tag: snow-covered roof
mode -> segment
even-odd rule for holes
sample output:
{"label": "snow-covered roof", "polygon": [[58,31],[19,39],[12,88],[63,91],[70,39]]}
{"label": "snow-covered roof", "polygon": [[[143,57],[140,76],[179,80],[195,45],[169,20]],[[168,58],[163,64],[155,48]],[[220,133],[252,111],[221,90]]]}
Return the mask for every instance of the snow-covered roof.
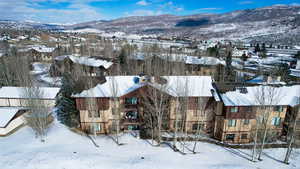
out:
{"label": "snow-covered roof", "polygon": [[18,111],[22,109],[20,108],[14,108],[2,107],[4,108],[0,108],[0,129],[2,126],[2,128],[6,126],[10,121],[18,112]]}
{"label": "snow-covered roof", "polygon": [[[107,82],[103,84],[99,84],[95,87],[84,91],[78,94],[73,95],[73,97],[115,97],[113,96],[119,97],[123,96],[137,89],[146,85],[149,85],[163,91],[163,92],[167,93],[172,96],[177,97],[185,97],[183,96],[192,97],[211,97],[212,95],[211,90],[213,89],[212,84],[212,78],[209,76],[162,76],[168,83],[161,85],[155,82],[143,83],[135,83],[133,80],[139,76],[110,76],[106,78]],[[113,94],[111,88],[113,84],[117,89],[117,95]],[[181,92],[178,90],[186,85],[188,90]]]}
{"label": "snow-covered roof", "polygon": [[31,49],[35,50],[41,53],[50,53],[54,51],[56,49],[54,48],[43,46],[32,46]]}
{"label": "snow-covered roof", "polygon": [[59,56],[54,59],[57,60],[65,60],[63,59],[68,58],[73,62],[79,64],[85,65],[93,67],[98,67],[102,66],[106,69],[107,69],[113,65],[113,62],[107,61],[102,59],[98,59],[90,57],[84,56],[81,57],[73,55],[67,55],[63,56]]}
{"label": "snow-covered roof", "polygon": [[[165,92],[175,97],[212,97],[212,93],[211,90],[213,90],[212,84],[212,80],[211,76],[163,76],[163,78],[167,80],[167,85],[159,88],[165,90]],[[156,82],[155,84],[154,82],[153,86],[157,86]]]}
{"label": "snow-covered roof", "polygon": [[291,72],[290,73],[291,76],[300,77],[300,70],[298,69],[290,69]]}
{"label": "snow-covered roof", "polygon": [[[25,99],[30,98],[24,94],[28,88],[26,87],[3,87],[1,88],[0,89],[0,98],[12,98],[19,99],[23,98]],[[60,89],[60,88],[42,87],[40,88],[39,88],[41,95],[39,98],[44,99],[55,99],[55,98],[58,93]]]}
{"label": "snow-covered roof", "polygon": [[[134,78],[138,76],[109,76],[107,77],[106,78],[106,82],[103,84],[99,84],[93,88],[86,90],[78,94],[73,95],[73,97],[115,97],[113,96],[119,97],[131,92],[145,85],[143,84],[137,84],[134,82]],[[118,92],[113,93],[112,90],[112,86],[115,86],[117,90],[116,91]]]}
{"label": "snow-covered roof", "polygon": [[[261,85],[260,86],[256,86],[248,87],[237,89],[235,91],[231,91],[221,94],[220,95],[225,106],[249,106],[270,105],[284,105],[295,106],[299,104],[300,104],[299,100],[300,92],[300,85],[288,86],[276,87]],[[264,97],[261,93],[265,93]]]}
{"label": "snow-covered roof", "polygon": [[186,64],[190,64],[203,65],[214,65],[225,64],[225,62],[213,57],[203,57],[199,58],[194,56],[186,56],[185,61]]}

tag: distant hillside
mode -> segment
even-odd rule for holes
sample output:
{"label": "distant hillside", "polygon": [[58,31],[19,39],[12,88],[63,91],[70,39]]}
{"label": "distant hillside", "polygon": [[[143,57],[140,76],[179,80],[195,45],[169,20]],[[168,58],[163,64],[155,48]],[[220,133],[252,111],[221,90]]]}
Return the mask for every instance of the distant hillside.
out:
{"label": "distant hillside", "polygon": [[275,5],[275,6],[253,9],[241,10],[220,14],[201,14],[186,16],[165,15],[153,16],[136,16],[121,18],[113,20],[104,20],[94,21],[67,26],[20,22],[12,21],[0,21],[0,27],[21,28],[21,27],[37,29],[42,29],[59,30],[63,29],[68,30],[91,29],[95,29],[108,32],[124,32],[130,34],[140,34],[147,35],[151,34],[160,35],[165,35],[188,36],[196,38],[209,39],[213,38],[220,39],[235,39],[260,40],[274,42],[278,42],[291,43],[300,42],[300,6],[280,5]]}

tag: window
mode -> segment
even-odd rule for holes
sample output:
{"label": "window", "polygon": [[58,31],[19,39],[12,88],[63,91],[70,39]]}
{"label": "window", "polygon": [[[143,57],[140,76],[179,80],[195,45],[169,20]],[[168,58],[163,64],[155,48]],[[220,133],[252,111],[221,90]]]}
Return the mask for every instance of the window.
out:
{"label": "window", "polygon": [[247,139],[248,138],[248,134],[242,134],[241,137],[241,139]]}
{"label": "window", "polygon": [[283,106],[276,106],[272,109],[277,112],[282,112],[283,110]]}
{"label": "window", "polygon": [[249,125],[250,121],[249,119],[244,119],[244,125]]}
{"label": "window", "polygon": [[[182,121],[177,121],[177,128],[182,128]],[[174,128],[176,128],[176,122],[174,122]]]}
{"label": "window", "polygon": [[226,140],[229,141],[234,141],[235,135],[236,134],[227,134],[226,136]]}
{"label": "window", "polygon": [[130,131],[134,130],[138,130],[140,128],[136,125],[128,125],[127,129]]}
{"label": "window", "polygon": [[95,126],[95,128],[96,132],[100,132],[101,130],[101,124],[100,123],[96,123]]}
{"label": "window", "polygon": [[92,117],[96,118],[100,118],[100,111],[88,111],[88,114],[89,118],[93,118]]}
{"label": "window", "polygon": [[91,129],[91,132],[100,132],[101,130],[101,124],[99,123],[94,123],[90,125]]}
{"label": "window", "polygon": [[130,112],[126,112],[125,118],[128,119],[132,119],[130,120],[134,119],[137,119],[138,117],[138,113],[135,111],[128,111]]}
{"label": "window", "polygon": [[111,129],[113,132],[117,131],[117,129],[119,125],[118,126],[118,121],[114,120],[112,122]]}
{"label": "window", "polygon": [[192,130],[196,131],[196,130],[200,129],[198,130],[203,130],[204,128],[204,124],[198,123],[194,123],[192,126]]}
{"label": "window", "polygon": [[136,105],[138,101],[139,100],[135,97],[131,97],[133,98],[125,98],[125,103],[127,104]]}
{"label": "window", "polygon": [[238,111],[238,107],[231,107],[230,110],[231,113],[237,113]]}
{"label": "window", "polygon": [[228,123],[228,127],[235,127],[236,125],[236,120],[229,120]]}
{"label": "window", "polygon": [[279,126],[281,122],[281,118],[279,117],[275,117],[273,118],[271,123],[273,124],[271,125],[278,126]]}

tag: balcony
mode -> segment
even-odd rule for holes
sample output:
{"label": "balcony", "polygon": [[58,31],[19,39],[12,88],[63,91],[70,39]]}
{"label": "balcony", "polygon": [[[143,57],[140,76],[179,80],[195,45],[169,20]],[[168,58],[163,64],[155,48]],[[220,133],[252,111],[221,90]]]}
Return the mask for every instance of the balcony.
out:
{"label": "balcony", "polygon": [[121,123],[126,124],[133,124],[140,123],[141,119],[140,119],[137,111],[127,111],[129,112],[125,112],[125,113],[122,119],[121,118]]}

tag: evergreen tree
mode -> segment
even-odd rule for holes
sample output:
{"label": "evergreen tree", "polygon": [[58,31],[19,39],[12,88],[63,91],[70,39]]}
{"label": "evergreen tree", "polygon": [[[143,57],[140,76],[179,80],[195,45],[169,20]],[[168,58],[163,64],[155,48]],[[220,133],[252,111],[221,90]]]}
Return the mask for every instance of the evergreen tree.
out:
{"label": "evergreen tree", "polygon": [[261,50],[262,52],[266,52],[266,47],[264,42],[262,45],[262,49]]}
{"label": "evergreen tree", "polygon": [[299,50],[295,56],[296,59],[300,59],[300,52]]}
{"label": "evergreen tree", "polygon": [[127,53],[125,48],[124,46],[121,50],[120,54],[119,55],[119,59],[118,57],[119,61],[119,62],[121,65],[126,64],[127,57]]}
{"label": "evergreen tree", "polygon": [[232,65],[232,55],[231,51],[229,51],[226,58],[225,63],[226,61],[225,72],[225,80],[228,82],[234,82],[235,78],[234,71]]}
{"label": "evergreen tree", "polygon": [[74,100],[74,99],[71,98],[71,96],[74,90],[74,84],[70,74],[66,73],[63,75],[62,84],[62,85],[60,93],[60,97],[58,97],[57,102],[57,116],[59,121],[64,124],[70,127],[77,127],[79,124],[79,113],[77,109],[76,108],[76,104]]}
{"label": "evergreen tree", "polygon": [[254,51],[256,53],[261,51],[260,46],[259,44],[256,44]]}

